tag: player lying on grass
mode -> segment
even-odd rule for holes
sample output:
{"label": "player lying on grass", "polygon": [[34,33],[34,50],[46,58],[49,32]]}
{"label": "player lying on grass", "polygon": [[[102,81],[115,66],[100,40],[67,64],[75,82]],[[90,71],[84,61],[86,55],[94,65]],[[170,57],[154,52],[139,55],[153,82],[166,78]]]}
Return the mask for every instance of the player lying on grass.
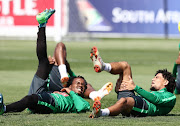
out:
{"label": "player lying on grass", "polygon": [[[59,91],[63,88],[66,87],[66,84],[69,78],[69,76],[71,77],[76,76],[74,72],[71,70],[70,65],[66,57],[67,57],[66,47],[64,43],[62,42],[61,42],[57,44],[55,49],[54,51],[54,55],[53,57],[49,56],[49,62],[53,62],[54,64],[48,78],[44,84],[45,85],[37,85],[34,81],[34,79],[33,80],[31,85],[29,91],[28,95],[35,94],[39,91],[41,87],[46,87],[47,91]],[[96,91],[95,90],[92,86],[91,84],[87,83],[87,88],[84,93],[82,97],[89,98],[93,99],[91,100],[99,99],[99,100],[105,96],[105,95],[109,94],[113,87],[113,84],[109,82],[105,84],[100,90]],[[33,77],[36,78],[36,74],[35,77]]]}
{"label": "player lying on grass", "polygon": [[[37,85],[36,82],[36,74],[34,77],[29,90],[28,95],[35,94],[42,88],[46,87],[46,90],[49,91],[59,91],[63,88],[67,86],[68,85],[66,85],[69,78],[70,77],[76,76],[74,72],[71,70],[69,62],[68,62],[66,57],[67,57],[66,47],[64,43],[61,42],[57,44],[54,51],[54,55],[53,57],[49,56],[48,58],[52,65],[54,63],[52,66],[52,69],[49,75],[48,79],[46,79],[46,82],[42,83],[45,85]],[[105,84],[100,90],[96,91],[95,90],[88,82],[87,87],[82,97],[89,98],[93,99],[91,100],[99,99],[103,98],[105,95],[109,94],[113,87],[113,84],[109,82]],[[44,15],[39,15],[41,16],[37,16],[37,20],[41,20]],[[42,25],[41,22],[39,22],[40,26]],[[44,19],[46,20],[45,17]],[[69,77],[68,75],[69,73]]]}
{"label": "player lying on grass", "polygon": [[47,54],[45,27],[48,20],[55,11],[56,10],[50,9],[49,9],[37,15],[37,19],[39,23],[39,29],[37,41],[37,46],[36,50],[39,63],[37,71],[33,79],[29,93],[30,94],[26,96],[19,101],[13,103],[5,106],[3,103],[3,97],[1,93],[0,96],[0,114],[11,112],[20,112],[27,108],[29,108],[32,112],[37,113],[52,113],[73,112],[83,112],[88,111],[90,107],[88,102],[84,100],[81,96],[84,96],[84,93],[87,87],[87,83],[85,79],[81,76],[75,76],[68,79],[67,86],[66,88],[61,88],[61,91],[48,91],[47,80],[47,79],[55,61],[50,56],[48,60]]}
{"label": "player lying on grass", "polygon": [[[150,116],[165,115],[169,113],[173,108],[175,104],[176,100],[176,96],[173,93],[175,86],[176,85],[175,80],[171,73],[166,70],[166,69],[157,71],[154,78],[152,79],[151,88],[150,87],[151,92],[146,91],[134,83],[132,79],[132,74],[130,65],[126,62],[120,62],[104,63],[100,56],[97,48],[93,47],[90,54],[94,65],[94,68],[96,72],[100,72],[104,70],[109,72],[112,74],[119,75],[119,77],[116,84],[116,91],[118,94],[118,101],[113,105],[107,108],[103,109],[101,109],[101,105],[100,101],[95,101],[93,105],[93,110],[89,117],[92,118],[96,118],[102,116],[115,116],[120,114],[127,116],[133,116],[137,117]],[[138,94],[137,97],[134,93],[134,90]]]}
{"label": "player lying on grass", "polygon": [[[47,59],[46,41],[45,28],[47,21],[55,11],[56,10],[50,9],[46,10],[38,15],[36,16],[40,16],[43,18],[39,18],[41,19],[44,18],[44,22],[40,23],[37,41],[37,47],[36,49],[39,62],[38,68],[36,73],[33,79],[33,85],[41,85],[38,87],[40,87],[35,94],[28,95],[21,99],[21,100],[5,106],[3,103],[3,97],[4,96],[0,95],[0,102],[1,114],[11,112],[20,112],[27,108],[29,108],[32,112],[37,113],[49,113],[70,112],[82,112],[89,110],[90,107],[88,102],[84,100],[81,96],[82,96],[85,90],[87,85],[86,81],[82,76],[72,77],[68,82],[67,88],[63,88],[61,91],[47,92],[45,87],[44,86],[45,81],[48,77],[49,73],[54,62],[50,62],[53,64],[50,64],[48,58]],[[39,23],[41,20],[38,20]],[[43,15],[45,16],[43,17],[41,16]]]}

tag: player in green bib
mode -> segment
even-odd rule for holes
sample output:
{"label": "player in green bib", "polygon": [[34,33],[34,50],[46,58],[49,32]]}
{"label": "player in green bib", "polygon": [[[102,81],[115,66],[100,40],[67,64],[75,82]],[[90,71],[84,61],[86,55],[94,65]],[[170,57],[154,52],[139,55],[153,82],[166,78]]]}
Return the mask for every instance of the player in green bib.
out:
{"label": "player in green bib", "polygon": [[[116,90],[118,101],[113,105],[107,108],[103,109],[101,109],[101,102],[99,101],[95,101],[93,105],[93,110],[89,117],[92,118],[96,118],[102,116],[115,116],[120,114],[127,116],[141,117],[148,116],[152,116],[165,115],[169,113],[173,108],[175,105],[176,101],[176,97],[173,93],[176,85],[175,80],[171,73],[166,70],[167,69],[159,70],[157,71],[154,78],[152,80],[151,87],[149,92],[143,89],[134,83],[132,79],[132,74],[130,65],[126,62],[125,61],[121,62],[104,63],[101,57],[100,57],[98,49],[94,46],[91,50],[90,54],[94,65],[94,70],[97,72],[106,71],[110,73],[115,75],[119,75],[119,79],[118,77],[116,85]],[[133,92],[135,92],[139,95],[134,95],[136,94]]]}
{"label": "player in green bib", "polygon": [[1,104],[0,114],[11,112],[20,112],[27,108],[28,108],[34,113],[46,114],[53,113],[66,113],[70,112],[74,113],[85,112],[89,110],[90,108],[90,106],[88,102],[84,100],[81,96],[84,92],[87,84],[85,79],[81,76],[77,76],[77,77],[70,78],[70,79],[68,82],[68,87],[66,88],[64,88],[60,91],[49,92],[43,91],[37,94],[28,95],[23,98],[19,101],[12,103],[8,105],[4,105],[3,102],[3,97],[1,93],[0,96],[0,106]]}

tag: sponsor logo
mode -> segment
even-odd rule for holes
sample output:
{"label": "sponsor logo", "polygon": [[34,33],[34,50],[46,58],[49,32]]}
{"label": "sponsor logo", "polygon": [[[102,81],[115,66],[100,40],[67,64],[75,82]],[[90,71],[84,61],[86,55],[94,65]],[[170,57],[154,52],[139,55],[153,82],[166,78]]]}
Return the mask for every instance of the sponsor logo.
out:
{"label": "sponsor logo", "polygon": [[162,8],[158,9],[157,14],[155,11],[151,10],[147,11],[148,10],[123,10],[122,8],[116,7],[112,9],[112,22],[117,23],[148,23],[178,23],[180,20],[180,11],[167,11],[165,12]]}

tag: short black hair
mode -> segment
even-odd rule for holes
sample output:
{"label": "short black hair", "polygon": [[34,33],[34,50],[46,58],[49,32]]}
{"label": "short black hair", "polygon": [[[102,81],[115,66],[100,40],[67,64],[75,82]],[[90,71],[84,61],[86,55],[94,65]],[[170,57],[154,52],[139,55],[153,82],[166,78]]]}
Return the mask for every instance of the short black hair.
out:
{"label": "short black hair", "polygon": [[155,75],[155,76],[159,73],[161,73],[164,79],[168,80],[169,82],[167,86],[166,84],[166,87],[167,91],[173,93],[175,89],[176,85],[175,79],[171,73],[166,70],[168,69],[161,69],[163,70],[158,70]]}
{"label": "short black hair", "polygon": [[70,77],[67,83],[67,87],[69,87],[72,83],[75,78],[82,78],[85,82],[85,89],[87,89],[87,82],[83,76],[77,75],[79,76],[76,76]]}

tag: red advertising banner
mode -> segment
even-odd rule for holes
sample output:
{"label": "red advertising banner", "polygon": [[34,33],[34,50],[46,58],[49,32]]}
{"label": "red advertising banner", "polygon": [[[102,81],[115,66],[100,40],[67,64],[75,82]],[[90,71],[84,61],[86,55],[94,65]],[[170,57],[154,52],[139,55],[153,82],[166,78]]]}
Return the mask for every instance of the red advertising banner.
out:
{"label": "red advertising banner", "polygon": [[[38,25],[38,21],[37,23],[35,16],[39,13],[46,9],[47,8],[54,8],[55,3],[54,5],[55,0],[0,0],[0,26],[36,26]],[[49,26],[53,26],[54,24],[54,15],[49,21],[47,25]]]}

